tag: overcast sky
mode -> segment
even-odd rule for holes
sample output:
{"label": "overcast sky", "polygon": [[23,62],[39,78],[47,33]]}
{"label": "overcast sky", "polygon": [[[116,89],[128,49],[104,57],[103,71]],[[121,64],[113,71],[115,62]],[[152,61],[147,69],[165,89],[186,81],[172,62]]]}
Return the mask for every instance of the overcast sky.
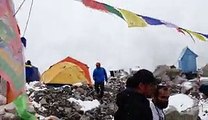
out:
{"label": "overcast sky", "polygon": [[[178,66],[178,58],[183,48],[187,46],[197,54],[200,56],[197,59],[198,67],[204,66],[208,61],[208,57],[207,53],[208,47],[208,42],[202,42],[196,39],[195,44],[189,36],[179,33],[174,29],[163,26],[149,26],[145,28],[128,28],[126,22],[114,15],[87,8],[80,2],[72,0],[34,0],[34,4],[28,28],[25,35],[27,42],[27,47],[25,50],[25,55],[26,59],[30,59],[35,66],[39,67],[41,73],[48,69],[49,66],[68,56],[70,56],[85,63],[90,67],[91,72],[94,68],[95,64],[98,60],[107,70],[123,68],[126,69],[137,66],[148,69],[153,70],[156,66],[161,64],[174,65]],[[208,8],[208,0],[126,0],[99,0],[102,2],[140,14],[156,18],[170,22],[182,27],[207,34],[208,32],[208,18],[207,14]],[[32,0],[26,0],[26,1],[22,8],[19,12],[16,17],[21,30],[23,32],[27,18],[31,1]],[[15,6],[17,8],[23,0],[14,0]]]}

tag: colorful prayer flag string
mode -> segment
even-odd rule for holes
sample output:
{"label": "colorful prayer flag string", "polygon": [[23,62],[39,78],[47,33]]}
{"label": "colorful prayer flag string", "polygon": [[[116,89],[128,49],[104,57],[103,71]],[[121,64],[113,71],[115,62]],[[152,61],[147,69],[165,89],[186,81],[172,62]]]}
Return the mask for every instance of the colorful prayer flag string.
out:
{"label": "colorful prayer flag string", "polygon": [[116,15],[124,20],[125,20],[128,25],[128,27],[146,27],[148,25],[165,25],[167,27],[174,28],[179,32],[185,34],[183,35],[188,34],[195,42],[194,37],[202,41],[207,41],[208,37],[208,34],[205,34],[197,32],[192,31],[178,26],[172,23],[161,20],[154,18],[137,14],[130,11],[118,8],[116,8],[107,4],[99,2],[92,0],[80,0],[84,5],[93,9],[99,10],[107,13],[111,13]]}
{"label": "colorful prayer flag string", "polygon": [[[0,78],[8,83],[7,87],[5,88],[7,92],[6,99],[7,97],[7,103],[14,103],[15,106],[19,117],[23,120],[36,120],[36,119],[35,115],[31,114],[27,111],[28,104],[28,100],[25,89],[25,84],[24,65],[24,61],[23,56],[22,47],[19,30],[18,27],[16,20],[14,16],[14,12],[12,8],[13,4],[12,0],[0,0],[0,64],[1,62],[0,69]],[[23,44],[26,45],[26,41],[22,40]]]}

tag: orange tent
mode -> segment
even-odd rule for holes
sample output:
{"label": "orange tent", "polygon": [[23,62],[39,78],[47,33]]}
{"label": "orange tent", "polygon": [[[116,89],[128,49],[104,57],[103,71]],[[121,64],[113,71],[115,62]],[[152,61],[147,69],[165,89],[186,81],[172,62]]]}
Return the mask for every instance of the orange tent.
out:
{"label": "orange tent", "polygon": [[89,85],[92,85],[92,82],[90,77],[89,68],[87,65],[87,64],[81,62],[73,58],[68,56],[69,57],[67,57],[59,62],[57,63],[64,62],[70,62],[77,65],[78,66],[84,71],[85,75],[85,76],[87,79]]}

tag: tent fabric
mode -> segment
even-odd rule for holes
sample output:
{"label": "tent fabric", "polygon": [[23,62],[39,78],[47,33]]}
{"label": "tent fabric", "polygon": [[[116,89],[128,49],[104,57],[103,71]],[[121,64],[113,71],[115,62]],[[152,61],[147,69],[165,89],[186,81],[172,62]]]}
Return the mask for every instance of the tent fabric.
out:
{"label": "tent fabric", "polygon": [[87,64],[81,62],[73,58],[68,56],[69,57],[67,57],[59,62],[59,63],[62,62],[68,62],[73,63],[79,66],[84,72],[85,76],[87,80],[87,83],[90,85],[92,85],[92,83],[89,71],[89,66],[88,68]]}
{"label": "tent fabric", "polygon": [[59,62],[57,63],[52,66],[46,71],[42,74],[41,79],[42,82],[43,80],[43,83],[48,84],[73,84],[83,82],[87,82],[87,78],[85,76],[84,70],[83,70],[77,65],[73,63],[69,62]]}
{"label": "tent fabric", "polygon": [[182,51],[178,59],[181,60],[182,60],[185,55],[189,53],[190,54],[196,57],[198,57],[198,55],[191,50],[190,51],[189,47],[185,47]]}
{"label": "tent fabric", "polygon": [[182,51],[182,52],[179,58],[179,67],[182,71],[184,73],[196,73],[197,67],[196,57],[197,59],[198,55],[196,54],[191,50],[187,47],[185,47]]}

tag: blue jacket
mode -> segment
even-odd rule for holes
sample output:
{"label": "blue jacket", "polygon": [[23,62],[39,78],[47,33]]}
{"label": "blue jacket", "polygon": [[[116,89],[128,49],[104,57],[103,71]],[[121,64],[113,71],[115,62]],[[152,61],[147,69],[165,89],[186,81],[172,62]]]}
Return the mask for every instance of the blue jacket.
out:
{"label": "blue jacket", "polygon": [[93,72],[93,78],[96,84],[97,83],[103,83],[105,80],[107,83],[107,77],[106,70],[104,68],[100,67],[99,68],[95,68]]}

